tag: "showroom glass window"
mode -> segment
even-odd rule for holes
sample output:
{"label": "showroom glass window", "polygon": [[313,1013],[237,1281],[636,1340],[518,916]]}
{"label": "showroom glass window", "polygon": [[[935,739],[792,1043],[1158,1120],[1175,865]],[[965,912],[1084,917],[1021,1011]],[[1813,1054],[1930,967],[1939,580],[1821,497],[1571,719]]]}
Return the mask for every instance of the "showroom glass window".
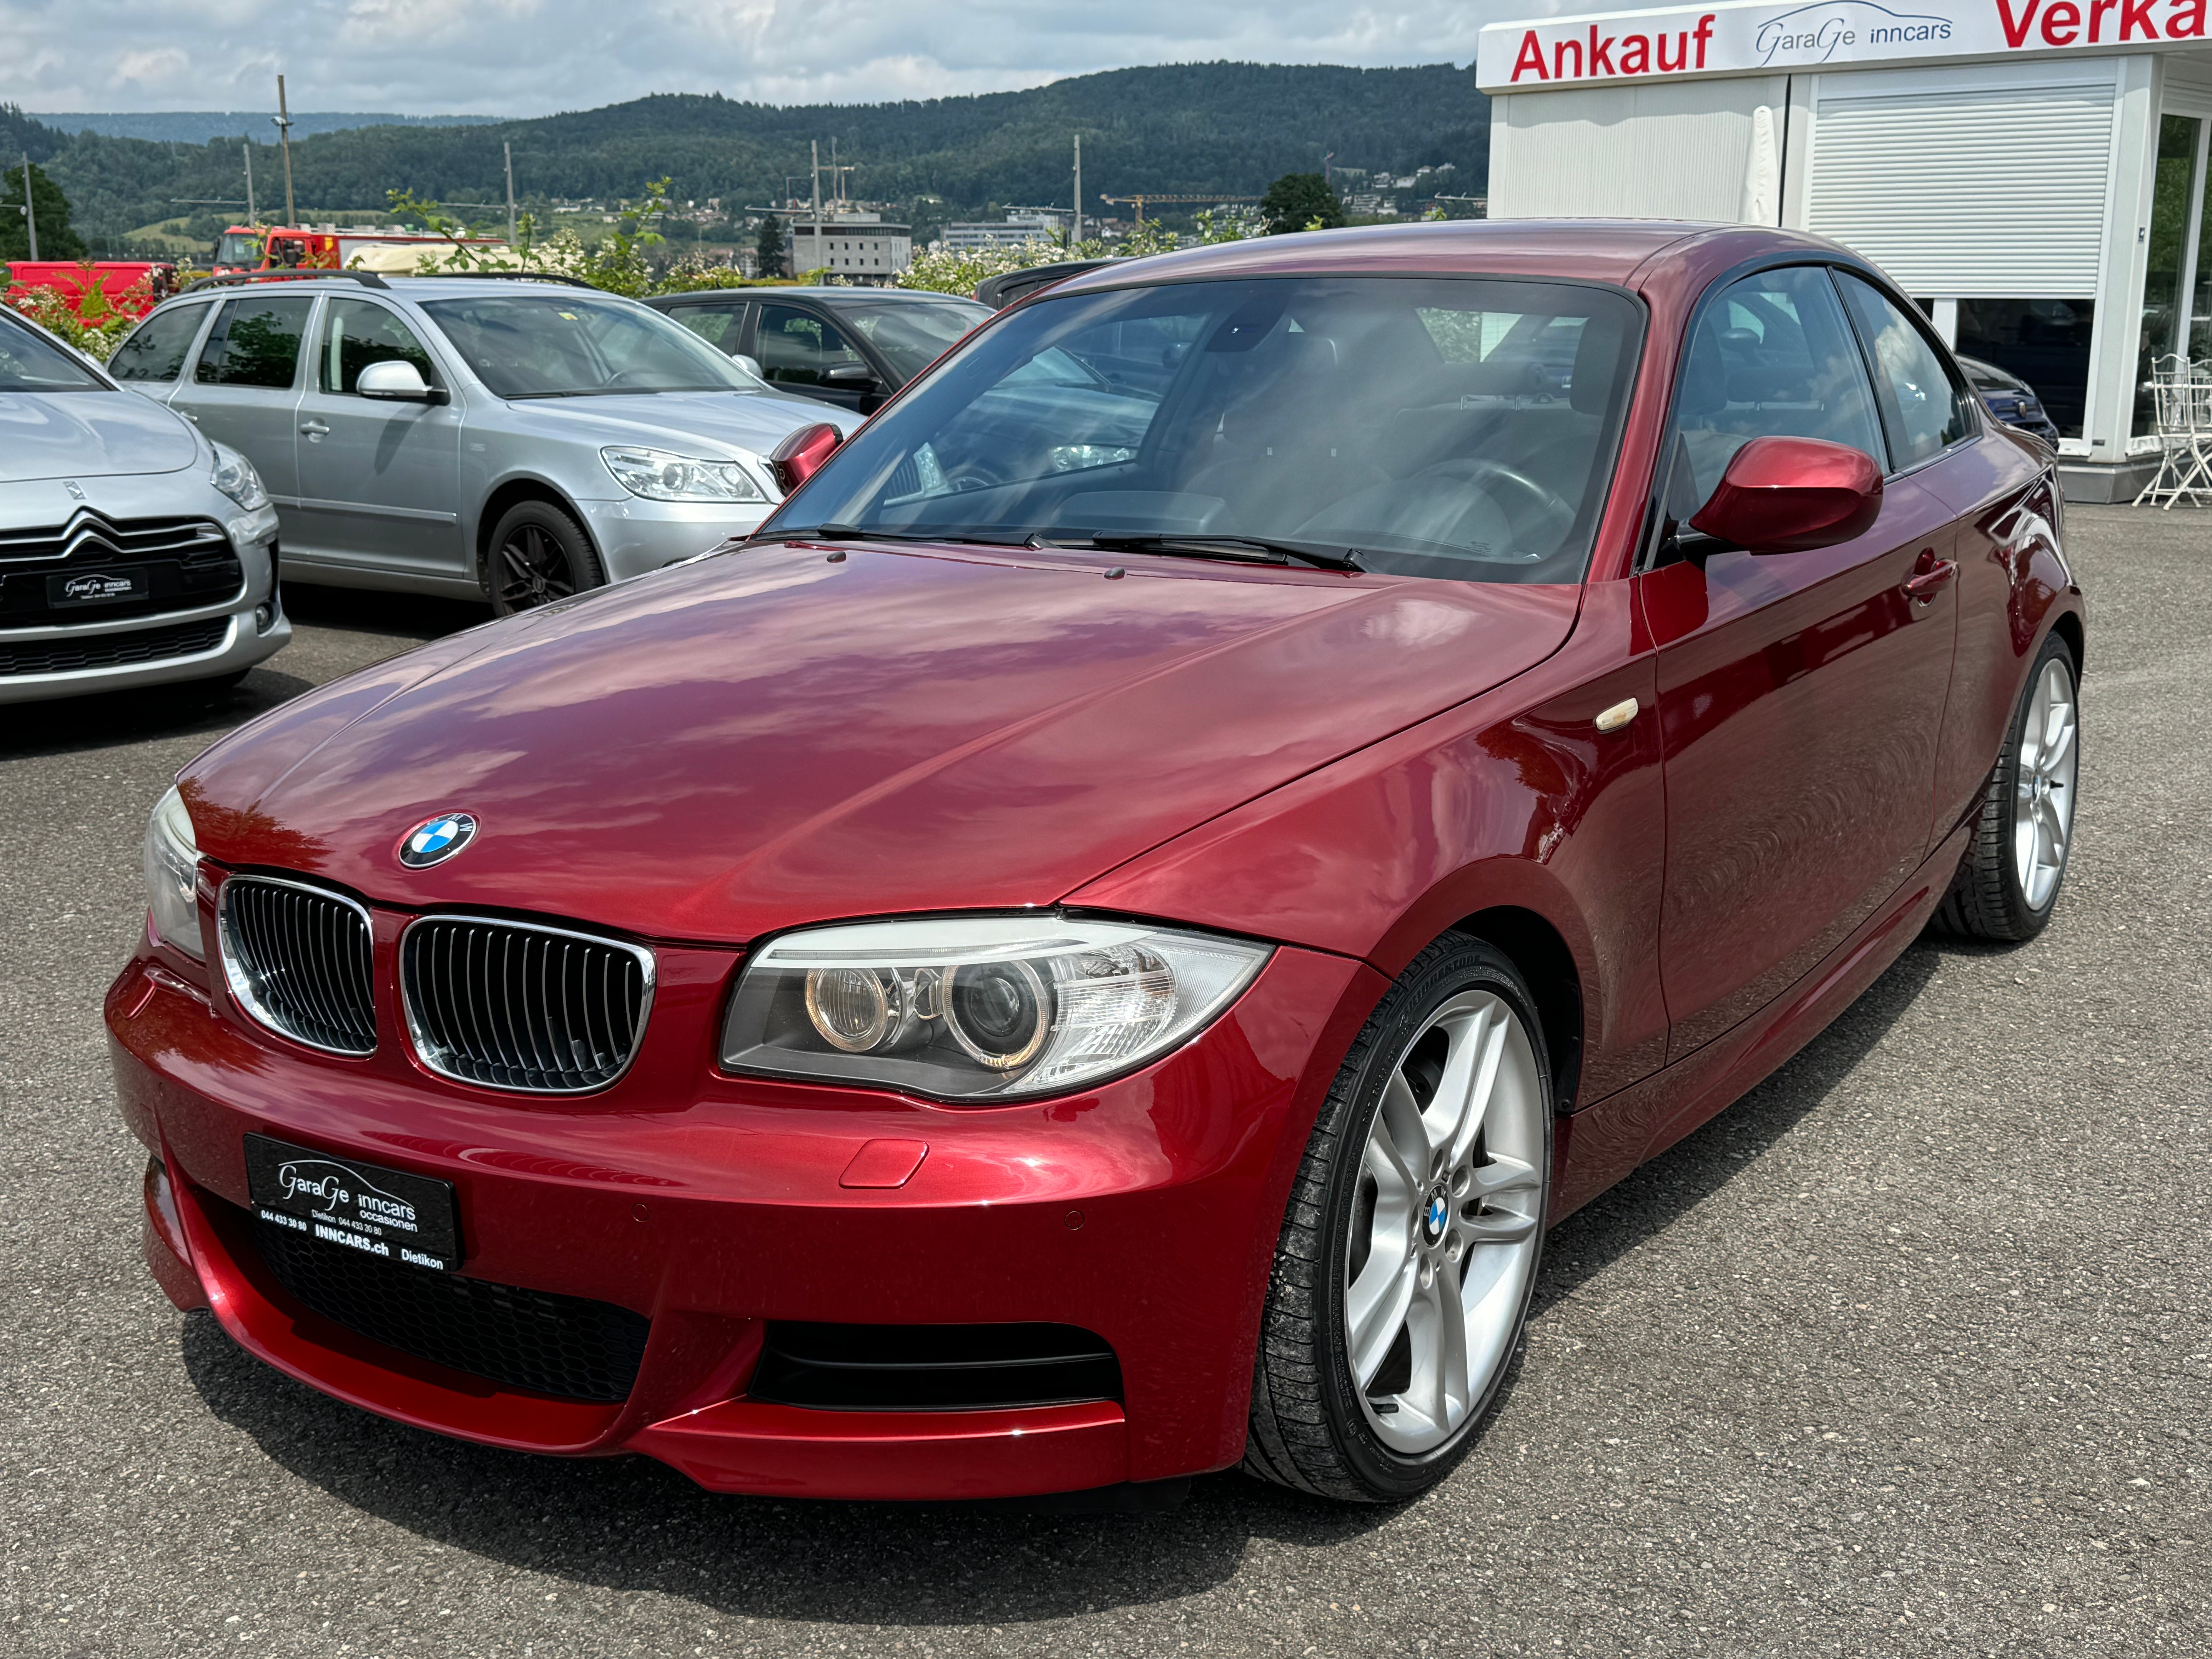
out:
{"label": "showroom glass window", "polygon": [[1593,284],[1479,279],[1328,277],[1203,281],[1048,296],[1002,317],[858,434],[786,514],[799,523],[846,522],[885,533],[1084,544],[1094,537],[1255,537],[1355,551],[1370,568],[1485,582],[1570,582],[1581,579],[1605,495],[1643,326],[1642,309],[1620,290]]}
{"label": "showroom glass window", "polygon": [[187,304],[157,312],[143,322],[112,355],[106,367],[111,376],[118,380],[165,383],[175,380],[183,369],[185,360],[206,313],[204,305]]}
{"label": "showroom glass window", "polygon": [[2086,297],[2030,299],[1960,298],[1954,349],[1961,356],[1989,362],[2030,385],[2063,438],[2080,439],[2084,430],[2090,349],[2095,312],[2094,300]]}
{"label": "showroom glass window", "polygon": [[332,300],[326,307],[319,384],[324,392],[355,395],[361,371],[375,362],[398,361],[412,364],[427,385],[437,385],[436,371],[426,349],[395,314],[366,301]]}
{"label": "showroom glass window", "polygon": [[1883,465],[1886,453],[1863,357],[1826,269],[1815,266],[1793,266],[1755,273],[1734,283],[1703,308],[1685,352],[1676,396],[1666,513],[1684,524],[1709,500],[1735,453],[1755,436],[1810,437],[1859,449]]}
{"label": "showroom glass window", "polygon": [[197,384],[284,389],[294,384],[301,342],[314,301],[307,297],[252,297],[227,301],[203,349],[194,374]]}
{"label": "showroom glass window", "polygon": [[2166,112],[2160,118],[2151,215],[2145,235],[2146,266],[2139,331],[2132,432],[2144,437],[2156,432],[2155,407],[2148,383],[2160,358],[2188,351],[2190,331],[2185,326],[2183,307],[2191,221],[2202,180],[2198,179],[2201,119]]}
{"label": "showroom glass window", "polygon": [[1839,271],[1837,277],[1874,362],[1877,398],[1888,434],[1893,468],[1900,471],[1929,459],[1977,430],[1972,395],[1951,372],[1918,322],[1875,287],[1850,272]]}

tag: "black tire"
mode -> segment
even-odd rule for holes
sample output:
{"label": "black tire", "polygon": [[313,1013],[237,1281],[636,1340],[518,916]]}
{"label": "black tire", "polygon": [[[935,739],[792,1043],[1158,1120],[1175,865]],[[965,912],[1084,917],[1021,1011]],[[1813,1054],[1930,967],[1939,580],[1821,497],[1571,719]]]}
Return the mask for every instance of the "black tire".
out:
{"label": "black tire", "polygon": [[495,615],[507,616],[540,607],[604,584],[606,579],[595,550],[581,526],[566,510],[550,501],[532,499],[510,508],[495,527],[487,555],[484,583]]}
{"label": "black tire", "polygon": [[1983,790],[1966,853],[1935,919],[1937,927],[1960,937],[2004,942],[2024,942],[2040,933],[2052,915],[2070,858],[2073,801],[2067,802],[2068,839],[2057,878],[2038,906],[2024,886],[2014,851],[2015,802],[2019,796],[2031,714],[2046,673],[2054,663],[2060,666],[2073,699],[2075,733],[2071,741],[2077,765],[2080,744],[2078,675],[2073,652],[2065,640],[2055,632],[2046,638],[2027,675],[2003,750]]}
{"label": "black tire", "polygon": [[[1413,1497],[1441,1481],[1465,1453],[1512,1372],[1522,1343],[1550,1211],[1553,1097],[1549,1065],[1533,998],[1513,963],[1489,944],[1462,934],[1448,933],[1428,947],[1408,966],[1355,1039],[1321,1112],[1291,1190],[1261,1318],[1244,1469],[1249,1474],[1303,1492],[1350,1502],[1392,1502]],[[1363,1408],[1347,1352],[1345,1302],[1352,1205],[1358,1201],[1366,1140],[1389,1079],[1436,1011],[1469,989],[1487,992],[1506,1005],[1524,1030],[1533,1053],[1541,1152],[1534,1249],[1511,1318],[1510,1336],[1459,1427],[1440,1446],[1411,1457],[1383,1443]]]}

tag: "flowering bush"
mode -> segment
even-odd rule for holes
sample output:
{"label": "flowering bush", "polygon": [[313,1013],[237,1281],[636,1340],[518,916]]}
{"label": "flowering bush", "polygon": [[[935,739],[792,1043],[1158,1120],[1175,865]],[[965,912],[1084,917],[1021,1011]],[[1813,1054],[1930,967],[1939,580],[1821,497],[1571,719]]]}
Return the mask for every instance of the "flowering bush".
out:
{"label": "flowering bush", "polygon": [[124,304],[112,302],[100,283],[91,262],[82,265],[81,291],[74,296],[52,287],[20,288],[8,294],[6,302],[11,308],[94,361],[104,362],[156,299],[150,277],[143,278],[121,296]]}
{"label": "flowering bush", "polygon": [[1039,237],[1018,246],[969,249],[935,249],[915,254],[908,266],[896,279],[897,287],[969,296],[980,283],[991,276],[1084,256]]}

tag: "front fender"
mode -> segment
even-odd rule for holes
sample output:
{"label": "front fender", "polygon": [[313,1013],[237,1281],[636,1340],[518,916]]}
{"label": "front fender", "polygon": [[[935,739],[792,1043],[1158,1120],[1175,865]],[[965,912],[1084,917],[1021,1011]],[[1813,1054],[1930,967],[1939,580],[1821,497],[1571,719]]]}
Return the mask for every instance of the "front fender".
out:
{"label": "front fender", "polygon": [[[1186,921],[1358,957],[1394,978],[1428,941],[1478,913],[1503,907],[1533,913],[1556,933],[1573,961],[1583,1016],[1580,1103],[1597,1099],[1644,1076],[1663,1061],[1668,1025],[1656,956],[1665,834],[1654,660],[1626,581],[1593,584],[1573,635],[1553,657],[1492,691],[1297,780],[1162,845],[1068,895],[1067,903]],[[1595,715],[1633,697],[1641,715],[1610,734],[1597,732]]]}

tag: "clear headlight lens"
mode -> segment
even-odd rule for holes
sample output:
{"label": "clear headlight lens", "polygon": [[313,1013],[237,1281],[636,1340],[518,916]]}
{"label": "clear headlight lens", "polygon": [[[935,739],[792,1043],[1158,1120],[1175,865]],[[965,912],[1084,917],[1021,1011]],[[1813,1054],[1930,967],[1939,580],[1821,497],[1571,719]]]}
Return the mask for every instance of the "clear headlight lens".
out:
{"label": "clear headlight lens", "polygon": [[249,514],[270,507],[270,499],[258,473],[246,456],[228,446],[216,442],[213,447],[217,462],[210,479],[211,485]]}
{"label": "clear headlight lens", "polygon": [[853,924],[788,933],[757,952],[743,973],[724,1025],[720,1059],[727,1069],[837,1083],[874,1083],[935,1097],[1001,1099],[1069,1091],[1149,1061],[1192,1036],[1247,988],[1271,954],[1269,947],[1248,941],[1138,925],[1072,919],[1046,915]]}
{"label": "clear headlight lens", "polygon": [[143,844],[143,862],[154,930],[158,939],[198,960],[204,960],[196,896],[198,854],[193,829],[179,790],[173,787],[161,797],[150,815]]}
{"label": "clear headlight lens", "polygon": [[603,448],[601,453],[608,470],[627,491],[640,497],[661,501],[704,502],[765,501],[768,496],[742,464],[727,460],[693,459],[648,447],[622,447]]}

